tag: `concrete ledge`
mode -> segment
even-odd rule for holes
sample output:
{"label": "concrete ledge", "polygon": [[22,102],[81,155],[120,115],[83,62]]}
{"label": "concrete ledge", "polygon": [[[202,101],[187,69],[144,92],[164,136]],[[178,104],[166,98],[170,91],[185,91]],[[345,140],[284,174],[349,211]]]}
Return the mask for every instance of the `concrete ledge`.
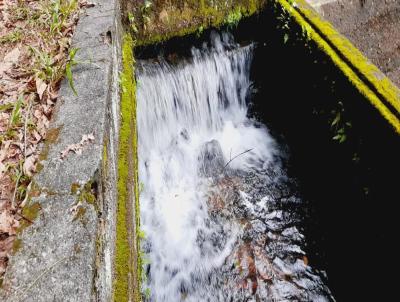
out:
{"label": "concrete ledge", "polygon": [[322,51],[323,51],[331,58],[333,62],[346,76],[350,81],[371,103],[392,126],[396,132],[400,134],[400,90],[374,65],[355,47],[351,43],[348,39],[343,36],[328,22],[322,19],[318,13],[312,9],[310,5],[304,0],[291,1],[283,0],[275,0],[282,8],[288,12],[298,24],[302,27],[308,38],[314,41]]}
{"label": "concrete ledge", "polygon": [[[22,230],[18,237],[15,253],[11,258],[0,294],[1,301],[110,301],[112,294],[112,264],[115,228],[116,181],[115,152],[118,130],[118,110],[119,92],[118,83],[119,49],[118,36],[120,28],[118,21],[119,7],[115,1],[96,0],[93,7],[88,9],[82,14],[73,39],[72,47],[79,48],[76,58],[80,63],[72,69],[77,96],[75,95],[66,80],[62,81],[59,99],[47,137],[42,150],[42,170],[34,179],[30,194],[30,199],[24,211],[30,211],[33,223]],[[95,138],[85,143],[80,154],[70,152],[62,159],[61,154],[70,145],[79,143],[84,135],[92,134]]]}

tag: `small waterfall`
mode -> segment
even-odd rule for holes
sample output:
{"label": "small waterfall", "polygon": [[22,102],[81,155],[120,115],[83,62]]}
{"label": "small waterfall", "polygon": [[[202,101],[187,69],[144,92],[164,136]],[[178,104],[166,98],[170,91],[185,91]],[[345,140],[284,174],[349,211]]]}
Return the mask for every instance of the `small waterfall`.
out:
{"label": "small waterfall", "polygon": [[248,117],[246,100],[251,84],[249,77],[252,58],[253,45],[241,46],[235,44],[231,35],[212,33],[210,45],[199,49],[192,49],[192,56],[173,65],[162,59],[139,62],[137,80],[139,151],[139,177],[143,187],[140,197],[142,228],[146,237],[141,246],[144,252],[146,277],[143,286],[146,300],[153,301],[278,301],[295,299],[302,301],[328,301],[332,298],[319,273],[309,267],[303,250],[304,238],[296,226],[299,216],[292,209],[302,204],[290,188],[290,181],[283,172],[279,160],[279,149],[266,128]]}

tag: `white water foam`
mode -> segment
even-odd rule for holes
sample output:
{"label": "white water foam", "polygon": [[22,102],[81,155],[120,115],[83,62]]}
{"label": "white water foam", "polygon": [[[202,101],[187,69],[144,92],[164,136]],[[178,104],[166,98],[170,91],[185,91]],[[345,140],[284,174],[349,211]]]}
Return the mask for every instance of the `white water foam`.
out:
{"label": "white water foam", "polygon": [[227,226],[226,233],[230,235],[221,248],[214,247],[211,243],[200,248],[197,241],[199,232],[213,233],[206,224],[208,216],[206,202],[207,182],[199,176],[199,153],[203,145],[214,138],[220,143],[226,160],[249,149],[253,150],[238,157],[230,163],[231,168],[250,169],[254,162],[265,162],[272,156],[271,139],[265,129],[255,127],[246,116],[247,110],[245,99],[250,84],[249,71],[252,55],[252,46],[240,47],[234,44],[227,34],[221,37],[215,34],[212,38],[212,47],[207,50],[193,49],[193,61],[187,64],[172,66],[163,61],[156,64],[143,65],[137,80],[139,150],[140,166],[140,181],[145,185],[141,197],[141,224],[146,236],[147,246],[150,251],[147,255],[150,265],[150,282],[151,294],[155,301],[177,301],[181,299],[182,284],[190,283],[194,275],[206,276],[213,268],[221,265],[230,252],[235,238],[235,230]]}
{"label": "white water foam", "polygon": [[[234,245],[242,230],[238,224],[228,220],[224,223],[213,223],[207,205],[212,178],[199,172],[204,163],[201,155],[205,145],[213,139],[220,144],[225,163],[229,162],[229,169],[245,172],[264,168],[271,163],[276,152],[275,144],[265,127],[261,127],[247,117],[246,97],[251,83],[249,77],[253,46],[238,46],[228,34],[212,34],[211,46],[192,50],[192,58],[174,65],[160,59],[156,62],[140,62],[137,80],[137,94],[138,104],[137,113],[139,140],[139,177],[144,189],[140,194],[141,226],[146,236],[143,247],[147,261],[147,279],[142,286],[149,289],[150,301],[225,301],[226,296],[216,284],[221,284],[221,280],[213,282],[213,273],[222,266],[234,249]],[[245,197],[244,205],[249,208],[254,207]],[[259,201],[267,203],[265,198]],[[284,286],[278,286],[283,292]]]}

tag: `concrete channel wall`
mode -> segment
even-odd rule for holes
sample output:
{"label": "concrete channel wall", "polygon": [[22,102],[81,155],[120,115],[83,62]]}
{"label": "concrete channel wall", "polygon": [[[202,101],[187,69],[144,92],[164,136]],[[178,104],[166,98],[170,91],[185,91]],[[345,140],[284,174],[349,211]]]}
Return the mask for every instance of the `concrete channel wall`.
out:
{"label": "concrete channel wall", "polygon": [[[96,0],[94,7],[88,9],[81,17],[73,41],[73,47],[78,47],[77,60],[82,62],[74,67],[73,74],[77,95],[74,94],[66,81],[62,83],[57,109],[42,151],[42,169],[35,177],[30,189],[30,200],[23,213],[33,221],[21,230],[0,293],[0,300],[8,301],[140,301],[141,263],[139,245],[139,207],[138,194],[136,112],[134,64],[134,39],[123,30],[121,16],[126,16],[126,12],[121,13],[119,1]],[[392,126],[394,130],[400,133],[400,91],[346,39],[316,13],[305,1],[271,0],[266,5],[276,5],[288,12],[291,18],[304,29],[305,39],[311,39],[331,58],[332,62],[381,114]],[[229,11],[225,14],[219,14],[219,19],[205,19],[199,23],[185,25],[187,30],[179,29],[165,34],[169,37],[194,33],[209,26],[220,26],[233,20]],[[243,0],[230,8],[237,18],[256,13],[266,2],[261,0],[248,2],[257,6],[242,6]],[[81,154],[67,151],[71,145],[80,145]]]}
{"label": "concrete channel wall", "polygon": [[398,86],[400,85],[400,1],[394,0],[309,0],[311,5],[327,20],[329,21],[372,61],[383,72]]}

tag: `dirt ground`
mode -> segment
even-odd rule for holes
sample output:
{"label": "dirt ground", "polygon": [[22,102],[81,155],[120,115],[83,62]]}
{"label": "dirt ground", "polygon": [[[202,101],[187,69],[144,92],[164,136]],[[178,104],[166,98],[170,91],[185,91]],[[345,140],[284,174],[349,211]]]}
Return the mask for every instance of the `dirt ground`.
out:
{"label": "dirt ground", "polygon": [[376,65],[400,88],[400,0],[339,0],[321,6],[320,13],[329,21],[371,60]]}

